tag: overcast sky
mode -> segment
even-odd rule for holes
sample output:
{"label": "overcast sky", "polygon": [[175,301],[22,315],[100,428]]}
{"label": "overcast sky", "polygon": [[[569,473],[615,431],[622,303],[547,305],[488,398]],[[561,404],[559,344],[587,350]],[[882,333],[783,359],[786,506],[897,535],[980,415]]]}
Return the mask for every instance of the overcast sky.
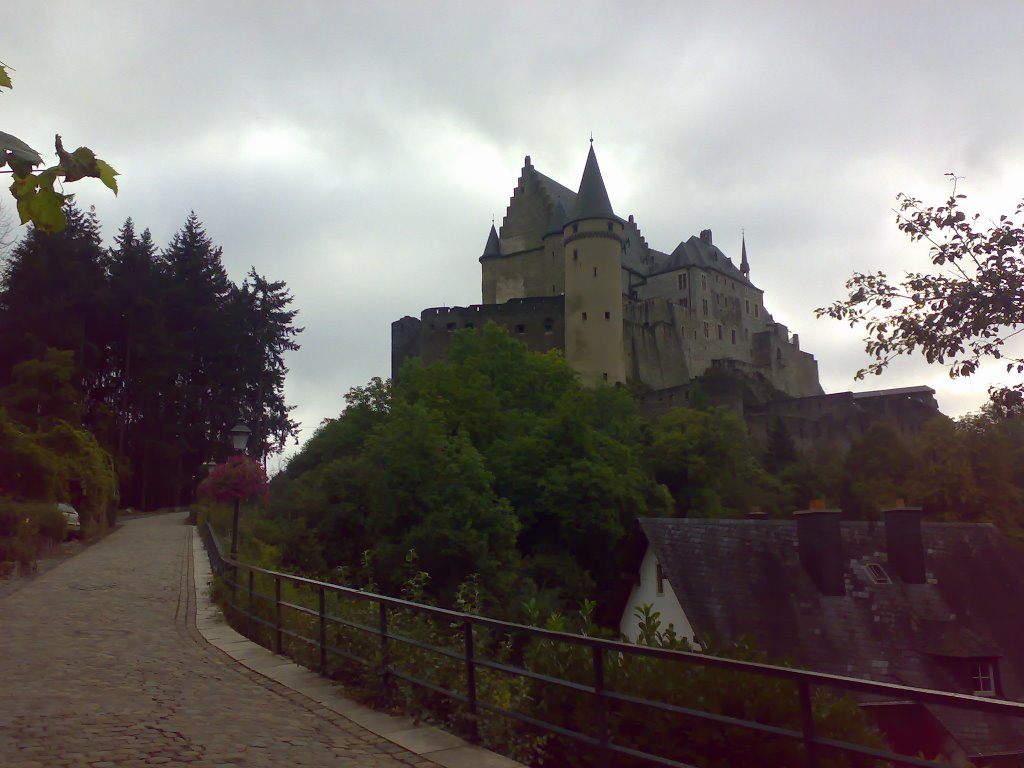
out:
{"label": "overcast sky", "polygon": [[705,227],[738,263],[741,230],[745,228],[753,281],[765,291],[766,305],[817,359],[826,392],[924,384],[936,388],[941,409],[952,416],[979,408],[999,366],[969,380],[950,381],[945,370],[908,359],[880,378],[854,382],[853,374],[867,362],[859,334],[833,321],[815,319],[813,309],[840,297],[851,271],[923,269],[927,253],[898,234],[892,209],[901,190],[936,203],[949,192],[944,172],[956,171],[970,207],[992,216],[1012,211],[1022,194],[1024,4],[1017,2],[705,2],[615,3],[249,2],[5,0],[2,60],[13,68],[14,91],[2,95],[2,129],[51,154],[55,131],[69,148],[87,144],[121,173],[119,198],[92,180],[70,186],[84,204],[95,204],[108,241],[128,215],[165,245],[194,208],[223,255],[230,277],[241,282],[250,265],[269,278],[286,280],[300,312],[302,350],[291,355],[287,394],[307,437],[322,419],[339,414],[346,390],[390,371],[390,322],[426,307],[480,302],[480,256],[493,215],[500,223],[526,154],[540,171],[576,189],[592,134],[613,206],[619,215],[634,214],[651,247],[666,251]]}

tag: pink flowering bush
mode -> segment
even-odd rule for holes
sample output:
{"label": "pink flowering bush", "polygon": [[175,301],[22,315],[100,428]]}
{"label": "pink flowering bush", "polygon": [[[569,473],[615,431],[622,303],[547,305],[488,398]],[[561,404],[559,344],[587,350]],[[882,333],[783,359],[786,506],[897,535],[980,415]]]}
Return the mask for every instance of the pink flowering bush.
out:
{"label": "pink flowering bush", "polygon": [[248,456],[239,454],[230,457],[223,463],[216,465],[198,487],[198,495],[203,499],[222,502],[229,502],[237,499],[243,501],[266,500],[269,492],[267,475],[261,465]]}

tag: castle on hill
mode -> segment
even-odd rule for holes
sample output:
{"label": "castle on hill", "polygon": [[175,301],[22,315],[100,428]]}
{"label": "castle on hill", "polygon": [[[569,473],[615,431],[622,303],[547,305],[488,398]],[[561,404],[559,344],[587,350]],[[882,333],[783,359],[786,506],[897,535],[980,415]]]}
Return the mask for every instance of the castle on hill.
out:
{"label": "castle on hill", "polygon": [[823,394],[814,357],[800,349],[798,337],[776,322],[765,306],[763,292],[752,282],[744,238],[739,268],[714,244],[709,228],[681,242],[670,254],[650,248],[632,214],[624,219],[614,212],[592,144],[576,192],[537,171],[528,155],[499,230],[492,225],[480,262],[482,271],[482,301],[478,306],[424,309],[419,318],[405,317],[392,325],[392,376],[407,358],[418,357],[429,363],[444,357],[449,333],[461,328],[478,328],[493,320],[536,351],[559,349],[586,384],[637,382],[653,392],[678,388],[715,367],[742,371],[763,379],[781,394],[798,398]]}

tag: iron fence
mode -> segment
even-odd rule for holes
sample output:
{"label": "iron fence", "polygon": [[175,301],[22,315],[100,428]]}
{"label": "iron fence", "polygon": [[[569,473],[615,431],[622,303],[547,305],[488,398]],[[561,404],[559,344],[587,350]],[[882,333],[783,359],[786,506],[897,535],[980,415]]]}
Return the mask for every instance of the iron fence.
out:
{"label": "iron fence", "polygon": [[[1024,717],[1024,704],[1001,700],[874,681],[578,635],[463,613],[261,568],[225,557],[213,530],[208,523],[201,530],[215,575],[229,588],[228,607],[235,626],[276,653],[290,655],[327,676],[330,658],[337,657],[371,669],[383,688],[397,680],[440,695],[465,708],[468,738],[477,740],[476,719],[485,712],[516,720],[532,729],[583,744],[595,751],[600,767],[609,768],[617,755],[672,768],[697,768],[689,763],[614,742],[609,725],[610,705],[640,706],[659,712],[800,742],[805,768],[818,768],[823,750],[852,755],[896,765],[948,768],[949,764],[819,735],[813,707],[813,693],[817,688],[858,694],[881,701],[947,706],[995,716]],[[608,688],[605,679],[605,663],[611,657],[644,657],[789,681],[796,685],[800,714],[799,728],[784,727],[644,698]],[[481,668],[570,690],[593,700],[590,732],[490,703],[477,695],[477,673]],[[489,630],[505,638],[536,638],[561,646],[589,649],[589,682],[582,682],[531,670],[519,663],[499,661],[482,655],[475,630]],[[464,691],[441,686],[393,663],[393,648],[396,642],[448,659],[460,666]],[[409,611],[443,621],[463,635],[460,652],[400,634],[388,626],[395,611]],[[327,596],[376,606],[376,621],[371,624],[330,613]],[[369,653],[330,645],[327,632],[330,626],[352,629],[369,637]],[[316,597],[316,609],[284,599],[283,584],[310,589]],[[305,617],[312,636],[287,628],[284,610]],[[257,575],[273,583],[273,595],[256,589]],[[289,640],[298,644],[299,651],[287,645]]]}

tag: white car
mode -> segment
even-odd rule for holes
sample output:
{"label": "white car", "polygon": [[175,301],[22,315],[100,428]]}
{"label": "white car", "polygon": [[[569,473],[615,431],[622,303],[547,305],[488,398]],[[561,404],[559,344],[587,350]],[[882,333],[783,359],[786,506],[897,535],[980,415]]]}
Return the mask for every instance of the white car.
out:
{"label": "white car", "polygon": [[81,537],[81,523],[78,513],[72,505],[65,503],[59,503],[57,507],[64,517],[65,523],[65,537],[68,539]]}

